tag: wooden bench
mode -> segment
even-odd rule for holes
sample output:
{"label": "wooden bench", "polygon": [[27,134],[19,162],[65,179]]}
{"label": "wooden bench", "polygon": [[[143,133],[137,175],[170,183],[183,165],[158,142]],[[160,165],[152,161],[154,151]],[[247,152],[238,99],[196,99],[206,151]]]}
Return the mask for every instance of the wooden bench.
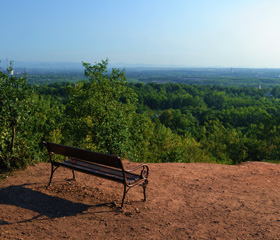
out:
{"label": "wooden bench", "polygon": [[[143,188],[144,197],[144,201],[146,201],[146,188],[148,181],[149,167],[145,164],[140,165],[130,170],[125,170],[122,163],[120,157],[115,156],[107,154],[99,153],[63,145],[49,142],[43,142],[45,145],[48,151],[51,163],[51,174],[48,186],[50,186],[54,172],[60,166],[72,169],[73,179],[75,179],[75,175],[74,171],[78,171],[110,180],[117,182],[122,183],[124,187],[123,197],[122,199],[121,208],[123,207],[125,196],[129,189],[137,185],[141,185]],[[67,158],[62,162],[54,161],[52,157],[55,154],[62,155]],[[137,169],[140,173],[133,172]]]}

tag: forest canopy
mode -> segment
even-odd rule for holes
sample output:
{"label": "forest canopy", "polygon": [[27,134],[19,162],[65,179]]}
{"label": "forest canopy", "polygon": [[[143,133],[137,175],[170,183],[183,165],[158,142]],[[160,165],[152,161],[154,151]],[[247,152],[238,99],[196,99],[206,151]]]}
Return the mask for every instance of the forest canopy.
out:
{"label": "forest canopy", "polygon": [[279,102],[280,90],[278,86],[271,88],[242,87],[169,83],[160,84],[155,82],[145,83],[128,83],[125,71],[113,68],[108,71],[108,60],[95,64],[83,63],[84,69],[84,79],[76,83],[70,82],[56,83],[41,85],[27,85],[27,76],[17,77],[11,74],[12,67],[0,72],[0,162],[1,172],[9,169],[23,167],[34,162],[47,160],[46,152],[41,143],[44,140],[116,155],[135,161],[148,162],[206,162],[235,164],[246,161],[277,161],[280,154],[279,148],[280,138],[279,134],[280,106]]}

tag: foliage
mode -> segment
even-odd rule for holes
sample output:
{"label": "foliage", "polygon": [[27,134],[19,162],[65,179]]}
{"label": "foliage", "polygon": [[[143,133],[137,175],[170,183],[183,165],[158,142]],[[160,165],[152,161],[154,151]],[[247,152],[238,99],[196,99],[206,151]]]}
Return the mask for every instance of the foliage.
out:
{"label": "foliage", "polygon": [[126,84],[125,72],[115,69],[108,75],[107,68],[108,61],[103,61],[93,66],[87,63],[83,63],[85,70],[85,75],[89,81],[85,82],[80,82],[73,87],[69,86],[69,91],[70,99],[67,105],[66,113],[68,117],[67,127],[69,139],[71,138],[71,143],[75,145],[82,145],[83,147],[98,151],[106,152],[112,154],[119,154],[124,156],[133,152],[132,144],[133,134],[140,124],[134,125],[138,117],[135,110],[136,95]]}
{"label": "foliage", "polygon": [[[280,116],[279,112],[280,108],[279,100],[272,95],[268,95],[264,89],[211,86],[204,86],[168,83],[164,84],[151,83],[145,84],[141,83],[127,84],[125,78],[124,71],[115,70],[109,75],[107,71],[107,60],[92,66],[85,64],[85,74],[89,80],[80,82],[75,85],[68,85],[68,93],[62,94],[64,86],[59,85],[55,86],[51,85],[53,97],[59,96],[63,105],[67,101],[64,128],[61,138],[63,142],[104,152],[115,153],[131,159],[141,161],[164,162],[170,161],[183,162],[213,162],[235,164],[245,161],[264,161],[273,160],[279,156],[279,138],[278,134],[279,124],[277,120]],[[45,92],[49,91],[48,86],[44,86]]]}
{"label": "foliage", "polygon": [[0,70],[0,164],[2,170],[17,167],[22,167],[38,159],[47,159],[44,150],[40,144],[43,140],[50,141],[117,155],[136,161],[147,162],[207,162],[237,164],[246,161],[274,161],[280,158],[280,110],[279,87],[275,86],[271,89],[258,89],[250,87],[228,87],[213,85],[193,85],[173,83],[158,84],[154,82],[148,83],[127,83],[125,70],[113,69],[108,70],[108,59],[97,64],[82,63],[85,69],[84,74],[86,79],[75,83],[55,83],[33,87],[27,86],[25,76],[18,78],[10,74],[12,70],[11,66],[6,73]]}
{"label": "foliage", "polygon": [[13,69],[11,65],[7,70],[7,72],[0,71],[0,168],[3,170],[13,167],[20,167],[24,166],[30,162],[30,158],[33,154],[33,150],[32,148],[34,143],[30,133],[28,128],[28,124],[32,115],[33,107],[32,90],[26,86],[26,77],[16,78],[11,74]]}

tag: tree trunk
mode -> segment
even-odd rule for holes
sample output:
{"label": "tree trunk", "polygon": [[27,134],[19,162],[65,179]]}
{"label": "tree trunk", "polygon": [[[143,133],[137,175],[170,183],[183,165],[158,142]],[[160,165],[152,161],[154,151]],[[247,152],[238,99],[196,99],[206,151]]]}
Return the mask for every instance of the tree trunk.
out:
{"label": "tree trunk", "polygon": [[11,156],[12,156],[14,148],[15,139],[16,135],[16,127],[14,124],[12,127],[12,135],[11,146],[10,153],[11,151]]}

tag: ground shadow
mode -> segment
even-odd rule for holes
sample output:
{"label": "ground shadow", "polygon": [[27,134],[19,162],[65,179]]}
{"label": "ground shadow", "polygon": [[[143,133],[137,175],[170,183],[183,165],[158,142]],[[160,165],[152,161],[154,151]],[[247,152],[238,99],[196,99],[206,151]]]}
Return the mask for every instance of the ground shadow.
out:
{"label": "ground shadow", "polygon": [[0,220],[0,227],[2,225],[6,225],[11,224],[9,222],[2,220]]}
{"label": "ground shadow", "polygon": [[[81,203],[72,202],[68,200],[57,197],[50,196],[41,192],[35,191],[31,189],[24,187],[26,185],[18,185],[16,186],[10,186],[6,188],[0,190],[0,204],[12,205],[30,210],[39,213],[39,214],[36,218],[44,215],[50,218],[64,217],[68,216],[72,216],[78,214],[80,214],[92,206]],[[2,221],[0,225],[6,224]]]}

